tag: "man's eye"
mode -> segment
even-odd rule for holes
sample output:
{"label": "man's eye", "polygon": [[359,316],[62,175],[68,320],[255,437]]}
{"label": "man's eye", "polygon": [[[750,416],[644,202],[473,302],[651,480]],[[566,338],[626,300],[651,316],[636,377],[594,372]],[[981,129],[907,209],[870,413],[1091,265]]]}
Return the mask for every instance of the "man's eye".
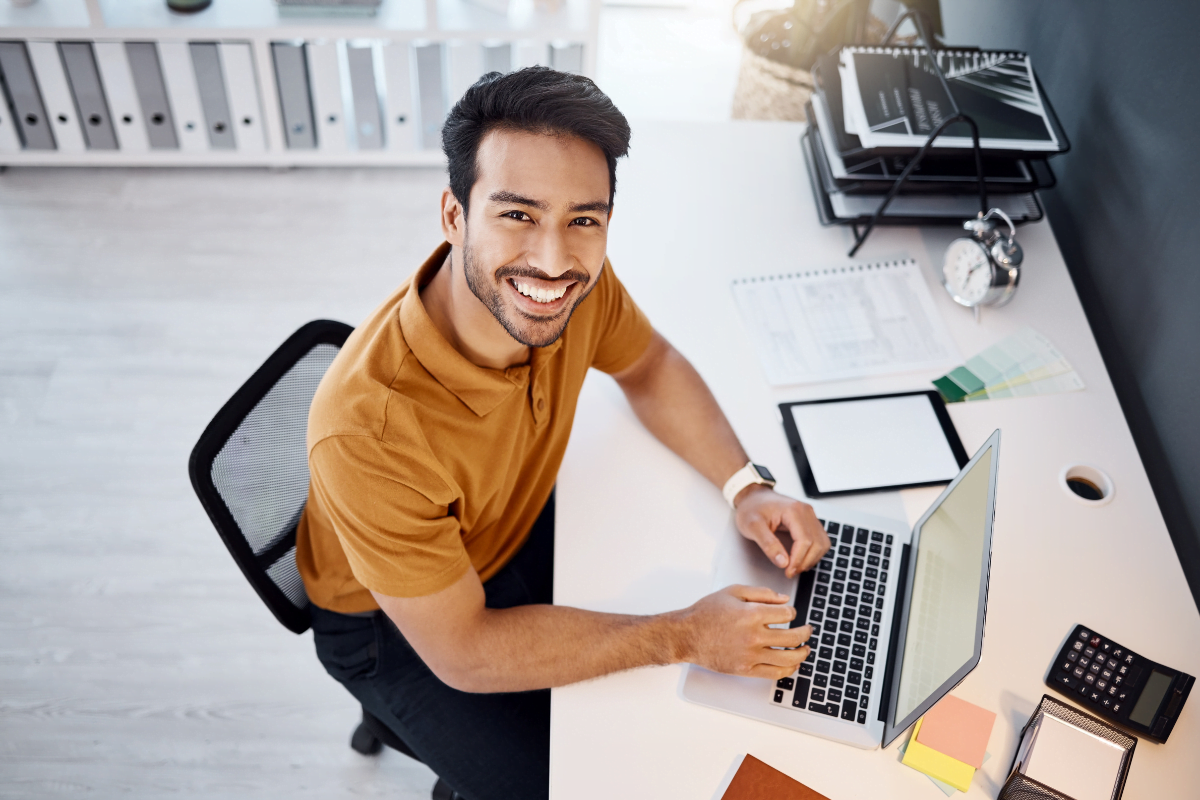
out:
{"label": "man's eye", "polygon": [[593,226],[597,224],[596,221],[590,218],[578,218],[573,220],[571,224],[581,226]]}
{"label": "man's eye", "polygon": [[512,211],[506,212],[502,215],[510,218],[521,221],[528,220],[529,218],[527,214],[522,211],[517,211],[516,210]]}

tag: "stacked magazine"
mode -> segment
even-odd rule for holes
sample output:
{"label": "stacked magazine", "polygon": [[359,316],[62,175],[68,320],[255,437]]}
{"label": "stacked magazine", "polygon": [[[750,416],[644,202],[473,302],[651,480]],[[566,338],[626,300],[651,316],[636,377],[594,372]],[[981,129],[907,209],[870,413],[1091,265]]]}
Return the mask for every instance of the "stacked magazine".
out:
{"label": "stacked magazine", "polygon": [[[809,129],[801,140],[822,223],[862,223],[871,217],[910,161],[937,127],[960,112],[969,115],[978,125],[989,206],[1002,208],[1016,222],[1040,219],[1043,212],[1035,191],[1054,185],[1055,178],[1046,159],[1069,148],[1066,137],[1036,77],[1028,55],[1019,52],[954,49],[927,51],[922,47],[849,46],[819,58],[813,70],[815,87],[808,109]],[[881,220],[895,224],[959,223],[979,212],[978,186],[970,126],[959,121],[942,133],[905,183]]]}

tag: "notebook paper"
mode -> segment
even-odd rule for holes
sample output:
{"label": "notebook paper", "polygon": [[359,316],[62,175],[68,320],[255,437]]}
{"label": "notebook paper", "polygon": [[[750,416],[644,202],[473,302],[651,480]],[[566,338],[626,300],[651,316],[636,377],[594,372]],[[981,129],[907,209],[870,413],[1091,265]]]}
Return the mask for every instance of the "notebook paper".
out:
{"label": "notebook paper", "polygon": [[1076,800],[1111,800],[1119,775],[1125,751],[1119,746],[1045,713],[1042,718],[1023,766],[1024,775]]}
{"label": "notebook paper", "polygon": [[958,360],[957,352],[938,314],[918,264],[910,260],[810,270],[733,281],[733,296],[769,383],[775,386],[846,379],[908,371],[950,369]]}

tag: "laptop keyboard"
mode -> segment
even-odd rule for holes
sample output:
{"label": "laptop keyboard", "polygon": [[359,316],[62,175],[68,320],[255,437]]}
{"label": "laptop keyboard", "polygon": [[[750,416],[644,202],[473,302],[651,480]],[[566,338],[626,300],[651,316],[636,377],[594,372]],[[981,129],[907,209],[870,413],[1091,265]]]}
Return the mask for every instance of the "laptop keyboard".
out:
{"label": "laptop keyboard", "polygon": [[772,703],[835,717],[865,725],[871,711],[871,691],[878,659],[885,651],[879,648],[880,630],[892,553],[893,535],[823,520],[832,545],[817,567],[800,576],[795,603],[797,616],[790,627],[812,624],[811,654],[794,675],[778,680],[772,694]]}

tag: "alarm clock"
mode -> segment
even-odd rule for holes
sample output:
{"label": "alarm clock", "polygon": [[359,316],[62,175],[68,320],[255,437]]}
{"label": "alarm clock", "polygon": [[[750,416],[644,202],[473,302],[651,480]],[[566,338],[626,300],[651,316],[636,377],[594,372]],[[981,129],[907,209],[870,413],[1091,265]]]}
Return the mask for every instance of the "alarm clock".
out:
{"label": "alarm clock", "polygon": [[[981,306],[1000,307],[1011,301],[1019,282],[1023,251],[1015,239],[1015,227],[1009,217],[999,208],[992,208],[986,215],[981,212],[976,218],[964,222],[963,227],[970,235],[955,239],[947,249],[942,270],[942,284],[957,304],[975,309],[977,317]],[[994,216],[1000,217],[1008,226],[1008,237],[999,232]]]}

